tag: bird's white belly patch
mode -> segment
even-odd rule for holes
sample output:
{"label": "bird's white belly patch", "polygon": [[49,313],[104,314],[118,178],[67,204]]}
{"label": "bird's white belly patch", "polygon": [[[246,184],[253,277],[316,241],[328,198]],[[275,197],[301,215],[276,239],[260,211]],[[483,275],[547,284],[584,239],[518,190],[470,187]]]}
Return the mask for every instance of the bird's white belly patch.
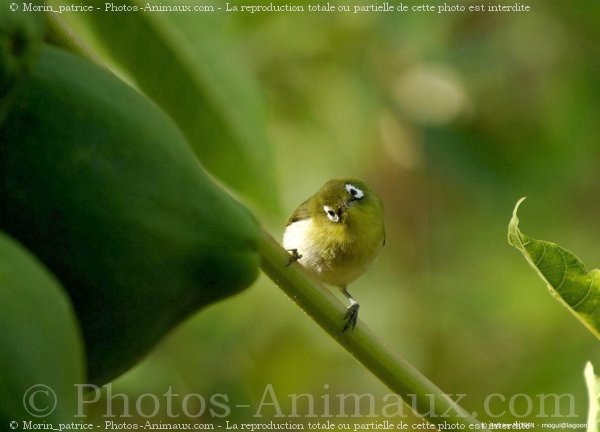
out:
{"label": "bird's white belly patch", "polygon": [[312,221],[311,219],[306,219],[294,222],[286,227],[283,237],[283,245],[285,249],[291,250],[296,249],[298,253],[303,257],[299,259],[299,262],[309,269],[319,273],[322,270],[319,263],[317,251],[314,250],[315,246],[311,241]]}

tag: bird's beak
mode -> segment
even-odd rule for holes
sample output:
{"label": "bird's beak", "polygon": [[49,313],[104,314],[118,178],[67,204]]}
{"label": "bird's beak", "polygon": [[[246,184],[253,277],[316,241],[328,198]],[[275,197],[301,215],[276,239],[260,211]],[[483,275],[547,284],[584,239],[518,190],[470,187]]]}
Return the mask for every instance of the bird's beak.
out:
{"label": "bird's beak", "polygon": [[348,209],[355,205],[355,204],[357,201],[357,199],[353,197],[350,198],[342,204],[342,206],[344,209]]}
{"label": "bird's beak", "polygon": [[345,214],[355,203],[354,204],[355,199],[350,199],[347,201],[342,202],[337,211],[337,214],[340,220],[340,221],[344,219]]}

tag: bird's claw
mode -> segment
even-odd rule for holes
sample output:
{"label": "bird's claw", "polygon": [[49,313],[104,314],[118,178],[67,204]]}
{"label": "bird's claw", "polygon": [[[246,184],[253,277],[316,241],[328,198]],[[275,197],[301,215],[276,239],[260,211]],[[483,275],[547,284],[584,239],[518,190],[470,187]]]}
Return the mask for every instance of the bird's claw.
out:
{"label": "bird's claw", "polygon": [[358,316],[359,308],[359,303],[353,303],[348,307],[345,315],[343,319],[346,321],[342,332],[346,332],[349,328],[354,329],[356,325]]}
{"label": "bird's claw", "polygon": [[290,266],[293,263],[301,259],[302,257],[302,255],[298,253],[298,250],[296,249],[290,249],[287,251],[291,253],[291,255],[287,264],[286,263],[286,267]]}

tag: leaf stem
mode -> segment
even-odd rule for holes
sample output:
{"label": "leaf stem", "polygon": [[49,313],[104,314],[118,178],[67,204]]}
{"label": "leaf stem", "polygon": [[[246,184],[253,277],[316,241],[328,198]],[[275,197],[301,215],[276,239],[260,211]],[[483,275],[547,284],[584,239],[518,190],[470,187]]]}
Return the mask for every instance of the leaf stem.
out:
{"label": "leaf stem", "polygon": [[271,235],[264,230],[260,248],[262,270],[270,278],[332,337],[393,391],[399,395],[414,411],[436,425],[446,423],[469,425],[481,425],[477,421],[408,362],[385,346],[364,323],[359,321],[354,331],[342,332],[345,307],[330,291],[312,277],[297,263],[287,266],[290,256]]}

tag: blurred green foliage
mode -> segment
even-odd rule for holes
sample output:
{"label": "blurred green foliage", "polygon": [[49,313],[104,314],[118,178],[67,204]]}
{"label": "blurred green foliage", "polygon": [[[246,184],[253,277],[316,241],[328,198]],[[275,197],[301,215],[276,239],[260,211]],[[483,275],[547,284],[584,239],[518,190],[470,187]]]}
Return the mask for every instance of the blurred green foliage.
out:
{"label": "blurred green foliage", "polygon": [[[567,393],[575,395],[577,413],[584,422],[587,401],[581,370],[586,360],[599,358],[600,348],[593,336],[548,295],[545,287],[513,248],[506,244],[506,228],[515,199],[526,194],[533,199],[522,215],[537,221],[536,237],[553,239],[579,254],[591,266],[598,262],[597,248],[600,182],[600,123],[600,59],[597,52],[598,5],[577,5],[564,1],[531,1],[532,12],[523,14],[299,14],[211,15],[200,19],[186,14],[184,20],[210,21],[213,31],[233,44],[226,54],[242,62],[244,72],[257,78],[268,102],[268,133],[275,150],[279,198],[289,213],[327,179],[341,175],[361,175],[371,182],[386,203],[387,245],[378,263],[352,287],[362,306],[362,319],[448,393],[466,393],[465,408],[481,411],[485,398],[492,393],[512,394]],[[227,393],[235,402],[257,404],[267,383],[273,384],[289,412],[288,393],[372,393],[378,398],[389,392],[266,280],[261,280],[254,289],[210,309],[176,331],[152,356],[114,384],[116,389],[133,395],[175,386],[180,393]],[[286,215],[262,211],[274,234],[281,234]],[[252,416],[247,410],[236,409],[229,419],[248,420]],[[517,420],[533,420],[533,414]]]}
{"label": "blurred green foliage", "polygon": [[588,425],[587,432],[597,432],[600,425],[600,378],[595,374],[593,364],[589,362],[587,362],[584,371],[584,375],[588,392],[589,404],[587,423]]}
{"label": "blurred green foliage", "polygon": [[[478,412],[489,394],[574,394],[579,420],[585,421],[587,398],[581,371],[586,360],[599,358],[598,341],[548,295],[544,285],[506,241],[506,228],[515,199],[526,194],[533,198],[523,215],[538,221],[535,237],[550,238],[578,253],[583,260],[596,268],[597,250],[600,180],[600,58],[597,51],[599,8],[594,4],[533,0],[531,13],[473,14],[341,14],[169,15],[175,34],[197,49],[235,61],[238,75],[230,78],[232,87],[239,80],[256,80],[267,102],[266,131],[274,150],[276,176],[271,199],[283,202],[284,214],[262,205],[259,212],[274,234],[281,234],[287,214],[329,178],[342,175],[364,176],[382,197],[386,207],[387,245],[379,262],[353,286],[353,294],[362,302],[361,319],[447,392],[467,394],[462,405]],[[273,384],[285,412],[291,411],[287,394],[372,393],[378,401],[389,391],[320,330],[269,281],[262,278],[254,288],[209,309],[175,331],[150,357],[114,383],[112,393],[164,393],[171,385],[176,393],[227,394],[233,403],[257,405],[267,384]],[[254,184],[242,169],[226,173],[232,185]],[[235,153],[219,152],[216,140],[208,144],[229,166],[235,166]],[[251,410],[234,408],[229,420],[251,421]],[[130,55],[153,49],[139,41]],[[165,81],[176,90],[185,91],[186,82]],[[519,418],[503,416],[500,421],[534,420],[533,414]],[[263,128],[262,119],[252,117],[252,127]],[[180,109],[194,102],[185,98]],[[247,103],[231,97],[230,104]]]}

